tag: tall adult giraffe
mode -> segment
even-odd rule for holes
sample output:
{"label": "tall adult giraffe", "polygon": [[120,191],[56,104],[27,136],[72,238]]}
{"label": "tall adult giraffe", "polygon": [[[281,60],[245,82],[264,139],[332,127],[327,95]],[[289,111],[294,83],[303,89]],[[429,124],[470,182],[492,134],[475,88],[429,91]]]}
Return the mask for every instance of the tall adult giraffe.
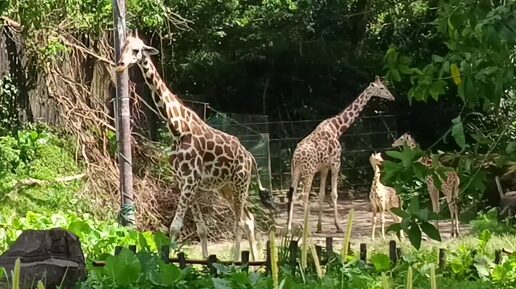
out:
{"label": "tall adult giraffe", "polygon": [[[459,196],[460,178],[456,171],[448,171],[446,174],[446,179],[442,184],[441,189],[446,198],[450,213],[451,219],[451,237],[459,237],[459,208],[458,204]],[[433,175],[426,176],[426,182],[434,213],[439,213],[440,211],[439,197],[440,191],[435,185]],[[417,148],[417,143],[410,134],[407,132],[393,142],[392,147],[400,147],[406,144],[411,150]],[[432,167],[432,159],[428,157],[422,157],[417,161],[428,168]],[[436,219],[435,224],[436,227],[439,231],[439,224]]]}
{"label": "tall adult giraffe", "polygon": [[178,97],[169,90],[156,69],[151,59],[151,55],[158,54],[158,50],[144,44],[142,40],[137,37],[128,36],[123,44],[121,56],[117,64],[116,71],[120,72],[135,64],[139,66],[147,84],[151,88],[153,101],[158,108],[159,113],[167,122],[167,126],[178,142],[173,148],[170,159],[173,175],[179,186],[181,193],[175,215],[170,226],[170,237],[174,242],[183,225],[184,215],[194,199],[192,209],[201,242],[203,257],[207,258],[207,230],[199,207],[195,200],[195,196],[198,191],[219,192],[228,201],[235,216],[234,232],[235,236],[234,259],[238,260],[240,252],[241,227],[243,227],[249,241],[252,258],[256,258],[255,238],[254,231],[255,221],[253,216],[247,207],[249,186],[253,172],[256,173],[260,199],[263,205],[269,209],[274,210],[275,206],[270,192],[264,189],[261,184],[255,159],[252,155],[240,142],[238,138],[211,127],[207,124],[192,110],[182,104]]}
{"label": "tall adult giraffe", "polygon": [[339,139],[342,134],[346,132],[358,116],[370,99],[375,96],[391,101],[395,100],[393,96],[383,83],[377,75],[375,81],[371,82],[363,92],[343,111],[337,115],[322,122],[306,137],[298,143],[294,152],[291,164],[292,183],[288,193],[289,205],[287,231],[290,232],[294,209],[294,200],[299,182],[303,180],[303,203],[306,211],[308,208],[308,200],[314,175],[320,171],[319,213],[317,227],[317,233],[322,232],[322,216],[325,193],[326,179],[329,171],[331,171],[331,194],[334,212],[334,222],[337,232],[342,232],[339,222],[337,206],[337,185],[341,162],[341,145]]}

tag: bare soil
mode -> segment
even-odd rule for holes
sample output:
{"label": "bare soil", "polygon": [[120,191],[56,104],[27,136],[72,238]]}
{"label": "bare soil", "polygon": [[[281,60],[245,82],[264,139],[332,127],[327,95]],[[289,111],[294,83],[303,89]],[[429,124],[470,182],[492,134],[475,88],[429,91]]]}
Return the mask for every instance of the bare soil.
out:
{"label": "bare soil", "polygon": [[[370,205],[368,199],[359,199],[351,200],[338,200],[338,204],[339,222],[343,231],[345,231],[349,212],[351,208],[354,208],[354,216],[351,237],[353,244],[357,245],[361,242],[368,243],[373,243],[371,238],[372,222],[372,215]],[[340,247],[345,233],[337,233],[334,223],[333,208],[329,199],[324,204],[322,219],[322,233],[316,233],[316,229],[319,207],[317,199],[310,198],[310,211],[309,222],[311,226],[312,237],[317,244],[324,245],[326,237],[333,237],[334,241],[334,249]],[[210,254],[215,254],[222,259],[231,259],[231,249],[233,245],[232,240],[214,243],[210,241],[208,250]],[[282,205],[279,212],[276,217],[276,226],[278,234],[283,235],[285,231],[287,219],[287,210],[286,205]],[[303,224],[303,207],[301,203],[296,203],[293,221],[293,230]],[[443,241],[450,240],[451,224],[450,220],[444,220],[439,223],[439,228]],[[381,235],[381,227],[380,218],[378,218],[375,239],[374,243],[385,244],[392,239],[397,239],[392,233],[386,234],[386,240],[382,240]],[[200,257],[200,248],[199,244],[193,244],[186,247],[192,257]],[[258,257],[263,257],[264,243],[268,236],[261,236],[259,243],[259,250],[261,251]],[[461,235],[467,234],[470,230],[469,226],[465,224],[460,224],[460,231]],[[385,213],[385,228],[387,228],[393,221],[389,213]],[[248,250],[249,246],[247,240],[242,239],[240,250]],[[429,240],[426,242],[434,242]]]}

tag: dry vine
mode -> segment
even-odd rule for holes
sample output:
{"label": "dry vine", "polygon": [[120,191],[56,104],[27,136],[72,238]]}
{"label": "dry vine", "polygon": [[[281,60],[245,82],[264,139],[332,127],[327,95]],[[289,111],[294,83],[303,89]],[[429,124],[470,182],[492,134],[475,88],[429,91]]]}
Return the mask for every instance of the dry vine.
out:
{"label": "dry vine", "polygon": [[[43,89],[50,99],[55,102],[60,116],[60,126],[77,140],[77,158],[86,164],[86,185],[83,193],[92,201],[92,206],[103,207],[110,203],[109,212],[118,212],[120,198],[118,189],[119,175],[117,161],[111,152],[117,148],[112,140],[115,133],[112,105],[112,93],[114,80],[113,67],[113,51],[107,34],[95,40],[79,41],[77,37],[63,31],[37,31],[32,39],[24,39],[25,52],[29,58],[35,61],[32,65],[37,68],[38,78],[44,82],[37,89]],[[133,156],[134,192],[137,209],[137,221],[139,230],[161,230],[165,232],[172,219],[179,196],[179,192],[170,181],[170,175],[167,171],[167,156],[158,146],[139,134],[132,134]],[[210,193],[200,193],[201,205],[212,240],[231,236],[233,227],[232,214],[226,202],[220,196]],[[66,51],[53,58],[41,57],[39,48],[47,46],[49,39],[57,39],[66,47]],[[188,213],[181,238],[197,237],[192,215]],[[139,115],[139,102],[132,83],[130,89],[133,115]],[[11,33],[22,33],[22,25],[4,19],[4,24]],[[139,119],[132,119],[133,128],[139,123]]]}

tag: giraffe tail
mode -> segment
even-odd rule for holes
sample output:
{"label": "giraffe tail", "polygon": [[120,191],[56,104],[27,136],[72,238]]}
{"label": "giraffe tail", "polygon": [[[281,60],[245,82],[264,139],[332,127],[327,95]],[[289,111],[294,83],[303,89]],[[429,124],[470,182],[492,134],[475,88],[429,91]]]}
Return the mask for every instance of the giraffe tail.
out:
{"label": "giraffe tail", "polygon": [[253,164],[252,165],[252,170],[256,177],[258,186],[258,192],[260,200],[263,206],[268,209],[272,211],[277,212],[277,207],[273,199],[272,192],[266,189],[262,186],[258,170],[257,163],[254,157],[252,157]]}

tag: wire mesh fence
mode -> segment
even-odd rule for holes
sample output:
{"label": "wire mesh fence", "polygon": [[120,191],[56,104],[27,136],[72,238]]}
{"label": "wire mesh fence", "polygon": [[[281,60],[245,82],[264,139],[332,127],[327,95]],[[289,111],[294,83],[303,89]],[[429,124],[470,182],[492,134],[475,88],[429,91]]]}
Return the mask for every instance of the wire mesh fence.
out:
{"label": "wire mesh fence", "polygon": [[[374,152],[382,152],[389,148],[397,135],[396,119],[394,115],[363,116],[356,120],[352,126],[341,138],[342,151],[341,162],[341,171],[339,185],[339,191],[351,190],[362,192],[368,189],[371,183],[373,171],[369,161],[369,156]],[[272,169],[271,175],[273,191],[280,192],[286,191],[291,185],[291,159],[297,143],[309,134],[322,120],[315,120],[280,122],[269,122],[270,136],[271,165]],[[319,177],[317,174],[313,182],[313,187],[319,187]],[[327,180],[327,186],[332,185]]]}

